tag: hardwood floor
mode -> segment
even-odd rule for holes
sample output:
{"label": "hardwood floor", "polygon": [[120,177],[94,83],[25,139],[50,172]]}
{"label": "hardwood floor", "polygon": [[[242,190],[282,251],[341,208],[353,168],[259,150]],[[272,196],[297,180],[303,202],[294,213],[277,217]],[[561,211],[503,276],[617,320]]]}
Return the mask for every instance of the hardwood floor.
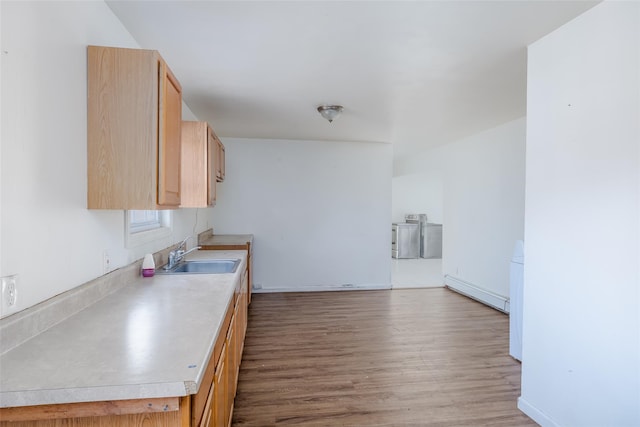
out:
{"label": "hardwood floor", "polygon": [[515,407],[520,385],[520,365],[508,355],[508,316],[443,288],[379,291],[267,294],[254,294],[249,312],[249,321],[233,417],[233,426],[312,425],[319,426],[378,426],[401,425],[424,426],[537,426]]}

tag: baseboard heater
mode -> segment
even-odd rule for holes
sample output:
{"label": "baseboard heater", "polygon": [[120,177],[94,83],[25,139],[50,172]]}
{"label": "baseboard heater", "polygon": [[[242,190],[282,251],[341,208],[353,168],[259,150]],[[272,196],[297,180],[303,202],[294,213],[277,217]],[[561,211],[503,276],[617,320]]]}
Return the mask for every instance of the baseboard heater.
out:
{"label": "baseboard heater", "polygon": [[505,313],[509,313],[509,299],[479,287],[473,284],[454,277],[449,275],[445,275],[445,286],[450,289],[456,292],[471,298],[493,308]]}

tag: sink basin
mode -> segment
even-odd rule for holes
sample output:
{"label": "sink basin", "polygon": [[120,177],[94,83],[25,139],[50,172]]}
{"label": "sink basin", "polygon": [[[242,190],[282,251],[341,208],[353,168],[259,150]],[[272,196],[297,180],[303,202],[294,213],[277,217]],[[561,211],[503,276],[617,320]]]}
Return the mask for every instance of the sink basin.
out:
{"label": "sink basin", "polygon": [[159,268],[155,273],[162,274],[217,274],[234,273],[240,263],[240,259],[213,259],[209,260],[199,260],[183,261],[179,263],[170,270],[166,270],[163,268]]}

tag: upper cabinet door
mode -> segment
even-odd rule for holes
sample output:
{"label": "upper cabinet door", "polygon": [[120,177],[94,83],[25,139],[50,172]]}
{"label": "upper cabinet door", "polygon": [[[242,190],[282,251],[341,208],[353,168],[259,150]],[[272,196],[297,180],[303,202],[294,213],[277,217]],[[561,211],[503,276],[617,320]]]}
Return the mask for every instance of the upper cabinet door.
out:
{"label": "upper cabinet door", "polygon": [[182,137],[181,196],[181,207],[210,207],[215,205],[216,197],[215,165],[217,156],[215,135],[206,122],[182,121]]}
{"label": "upper cabinet door", "polygon": [[160,98],[159,107],[160,132],[159,139],[159,160],[158,183],[158,204],[164,206],[178,206],[181,200],[180,196],[181,158],[182,93],[181,86],[168,67],[164,62],[160,60],[159,67]]}
{"label": "upper cabinet door", "polygon": [[88,181],[88,209],[154,209],[177,208],[180,203],[181,86],[164,62],[157,51],[94,46],[88,46],[88,62],[87,139]]}
{"label": "upper cabinet door", "polygon": [[216,176],[216,180],[219,182],[223,182],[225,178],[225,148],[221,141],[216,137],[217,149],[217,153]]}
{"label": "upper cabinet door", "polygon": [[208,163],[207,172],[207,183],[208,187],[207,196],[207,202],[209,206],[213,206],[216,204],[217,190],[217,180],[215,170],[214,171],[218,155],[217,148],[217,138],[210,127],[208,127],[207,148]]}

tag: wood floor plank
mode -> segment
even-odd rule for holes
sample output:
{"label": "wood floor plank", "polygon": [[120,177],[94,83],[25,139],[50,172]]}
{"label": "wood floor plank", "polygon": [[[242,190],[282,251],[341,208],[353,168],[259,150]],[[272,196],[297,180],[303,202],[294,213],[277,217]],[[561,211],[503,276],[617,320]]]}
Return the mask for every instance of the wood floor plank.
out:
{"label": "wood floor plank", "polygon": [[315,426],[533,426],[537,425],[515,407],[520,391],[520,364],[508,355],[508,316],[443,288],[383,291],[262,294],[253,295],[233,417],[233,426],[269,426],[282,425]]}

